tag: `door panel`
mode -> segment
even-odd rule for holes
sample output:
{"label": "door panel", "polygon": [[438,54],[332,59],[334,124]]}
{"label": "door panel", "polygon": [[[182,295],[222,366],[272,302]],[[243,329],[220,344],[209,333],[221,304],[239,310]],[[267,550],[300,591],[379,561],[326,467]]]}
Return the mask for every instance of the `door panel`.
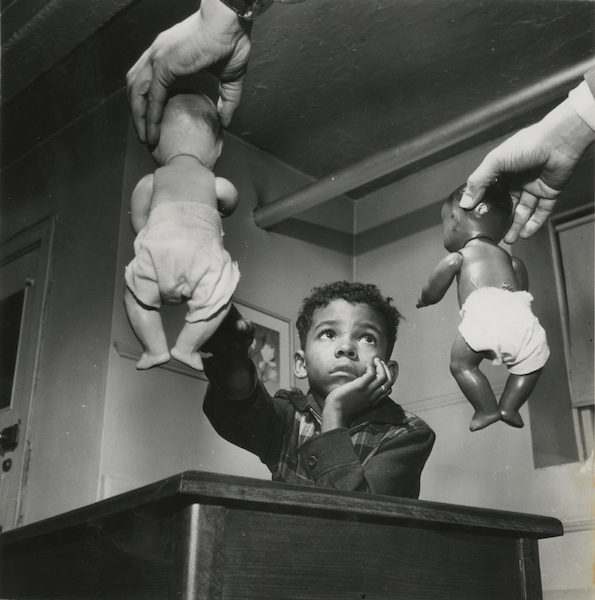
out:
{"label": "door panel", "polygon": [[29,429],[31,409],[34,400],[37,363],[40,347],[42,325],[49,270],[53,220],[47,220],[0,246],[0,442],[0,524],[4,531],[14,528],[22,519],[20,512],[21,501],[25,492],[23,487],[30,450]]}

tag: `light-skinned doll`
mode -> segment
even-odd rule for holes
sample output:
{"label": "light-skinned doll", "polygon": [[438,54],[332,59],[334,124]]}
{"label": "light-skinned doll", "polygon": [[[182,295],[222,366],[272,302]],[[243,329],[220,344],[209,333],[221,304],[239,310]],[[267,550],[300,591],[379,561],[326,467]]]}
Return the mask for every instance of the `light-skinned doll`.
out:
{"label": "light-skinned doll", "polygon": [[[462,321],[452,347],[450,369],[460,388],[475,410],[470,426],[472,432],[501,420],[514,427],[524,427],[519,410],[533,391],[549,355],[545,331],[531,310],[532,297],[528,291],[528,278],[526,268],[520,259],[511,256],[499,244],[512,223],[513,207],[510,196],[504,187],[496,182],[488,188],[480,204],[471,210],[462,209],[459,204],[465,188],[460,186],[445,202],[442,209],[444,244],[449,253],[434,269],[420,296],[417,307],[423,307],[440,302],[456,277]],[[495,365],[505,363],[510,373],[503,392],[498,402],[488,380],[478,367],[484,359],[491,359]]]}
{"label": "light-skinned doll", "polygon": [[[171,93],[165,108],[160,139],[152,154],[158,166],[155,172],[142,178],[134,189],[131,199],[131,223],[137,236],[134,243],[135,257],[126,268],[124,300],[126,311],[133,330],[144,348],[136,369],[146,369],[167,362],[172,357],[198,370],[204,369],[199,349],[215,331],[230,309],[231,298],[239,279],[239,269],[223,246],[221,218],[234,212],[238,202],[238,193],[232,182],[214,175],[213,170],[222,150],[223,134],[215,105],[203,94],[191,92]],[[162,305],[184,303],[188,306],[185,322],[170,353],[159,310]]]}

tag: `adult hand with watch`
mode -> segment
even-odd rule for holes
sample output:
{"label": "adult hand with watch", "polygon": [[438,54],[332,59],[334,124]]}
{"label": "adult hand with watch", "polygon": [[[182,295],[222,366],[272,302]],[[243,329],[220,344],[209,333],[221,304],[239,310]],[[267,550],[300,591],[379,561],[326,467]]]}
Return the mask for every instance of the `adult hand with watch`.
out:
{"label": "adult hand with watch", "polygon": [[252,26],[252,20],[262,13],[272,4],[273,0],[202,0],[197,12],[160,34],[127,73],[127,85],[129,102],[134,124],[140,140],[153,148],[159,140],[160,126],[169,89],[178,78],[205,70],[214,74],[220,81],[217,107],[223,126],[228,126],[234,113],[240,102],[251,49],[250,35]]}

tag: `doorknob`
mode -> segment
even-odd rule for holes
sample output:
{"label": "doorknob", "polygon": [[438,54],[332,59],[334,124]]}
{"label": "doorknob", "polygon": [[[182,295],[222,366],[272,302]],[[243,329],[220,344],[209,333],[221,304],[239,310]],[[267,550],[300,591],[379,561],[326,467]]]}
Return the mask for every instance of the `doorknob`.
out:
{"label": "doorknob", "polygon": [[4,428],[0,433],[0,449],[6,451],[11,451],[15,450],[18,444],[19,425],[18,423],[11,426]]}

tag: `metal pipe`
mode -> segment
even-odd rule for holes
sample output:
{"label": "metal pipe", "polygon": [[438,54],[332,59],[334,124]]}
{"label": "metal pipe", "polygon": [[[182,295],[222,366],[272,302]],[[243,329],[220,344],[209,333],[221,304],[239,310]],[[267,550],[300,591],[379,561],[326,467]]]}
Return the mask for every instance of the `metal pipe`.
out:
{"label": "metal pipe", "polygon": [[412,140],[401,143],[349,167],[338,171],[255,210],[254,215],[256,224],[260,227],[266,229],[297,214],[410,165],[435,153],[555,99],[576,84],[588,69],[595,66],[595,60],[590,58],[497,101],[489,104]]}

